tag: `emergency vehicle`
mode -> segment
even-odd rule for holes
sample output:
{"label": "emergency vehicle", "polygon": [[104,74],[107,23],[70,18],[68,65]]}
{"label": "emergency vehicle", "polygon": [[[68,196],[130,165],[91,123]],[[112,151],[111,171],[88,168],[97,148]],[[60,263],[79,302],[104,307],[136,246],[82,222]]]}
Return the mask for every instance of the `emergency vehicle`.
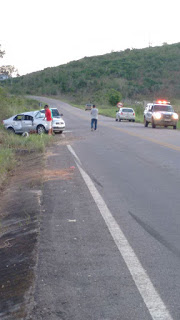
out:
{"label": "emergency vehicle", "polygon": [[150,122],[152,124],[152,128],[156,128],[156,126],[162,126],[166,127],[171,126],[174,128],[172,129],[176,129],[178,120],[179,118],[178,114],[175,112],[172,106],[169,101],[163,100],[158,100],[153,103],[148,103],[144,111],[144,126],[147,127]]}

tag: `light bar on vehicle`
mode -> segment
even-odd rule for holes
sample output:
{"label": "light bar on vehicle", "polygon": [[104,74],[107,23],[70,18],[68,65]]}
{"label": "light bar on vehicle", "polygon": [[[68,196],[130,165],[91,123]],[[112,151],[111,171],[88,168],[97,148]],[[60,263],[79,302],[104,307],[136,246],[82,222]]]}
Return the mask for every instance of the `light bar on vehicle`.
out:
{"label": "light bar on vehicle", "polygon": [[171,103],[165,100],[157,100],[156,103],[159,104],[169,104]]}

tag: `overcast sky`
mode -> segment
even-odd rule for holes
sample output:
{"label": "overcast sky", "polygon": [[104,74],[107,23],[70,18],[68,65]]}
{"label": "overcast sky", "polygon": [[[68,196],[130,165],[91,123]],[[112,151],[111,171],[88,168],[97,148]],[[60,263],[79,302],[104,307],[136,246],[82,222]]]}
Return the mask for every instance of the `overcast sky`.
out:
{"label": "overcast sky", "polygon": [[114,51],[124,50],[127,48],[144,48],[150,45],[154,46],[161,45],[165,42],[169,44],[180,42],[179,29],[180,29],[179,16],[179,0],[163,1],[165,0],[153,0],[149,1],[143,0],[111,0],[107,1],[103,0],[0,0],[1,20],[0,40],[1,48],[6,51],[6,55],[0,61],[0,65],[12,64],[19,70],[20,75],[44,69],[45,68],[59,65],[88,56],[104,54]]}

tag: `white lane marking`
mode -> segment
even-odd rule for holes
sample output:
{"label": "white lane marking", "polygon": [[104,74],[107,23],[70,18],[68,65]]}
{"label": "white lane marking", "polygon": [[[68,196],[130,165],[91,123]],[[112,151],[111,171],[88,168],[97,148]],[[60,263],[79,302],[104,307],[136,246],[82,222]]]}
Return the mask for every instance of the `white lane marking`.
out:
{"label": "white lane marking", "polygon": [[71,153],[75,158],[79,164],[81,167],[82,165],[82,164],[80,160],[73,149],[70,145],[67,145],[67,147]]}
{"label": "white lane marking", "polygon": [[69,144],[68,148],[77,161],[76,164],[90,192],[113,238],[126,264],[137,287],[150,313],[153,320],[173,320],[170,314],[160,296],[156,290],[147,274],[129,243],[118,224],[112,215],[106,204],[93,183],[91,179],[86,172],[82,169],[80,160],[73,149]]}

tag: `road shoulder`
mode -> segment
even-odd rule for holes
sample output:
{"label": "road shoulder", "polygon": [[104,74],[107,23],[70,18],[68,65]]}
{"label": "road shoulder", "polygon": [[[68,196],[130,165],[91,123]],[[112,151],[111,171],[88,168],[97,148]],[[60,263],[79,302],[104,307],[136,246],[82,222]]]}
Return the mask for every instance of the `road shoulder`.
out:
{"label": "road shoulder", "polygon": [[19,155],[20,161],[17,166],[1,194],[0,217],[0,272],[1,276],[0,283],[0,318],[8,320],[17,319],[24,319],[28,316],[33,304],[33,297],[35,272],[37,261],[37,245],[39,233],[39,223],[41,208],[41,198],[43,162],[42,156],[35,153]]}

